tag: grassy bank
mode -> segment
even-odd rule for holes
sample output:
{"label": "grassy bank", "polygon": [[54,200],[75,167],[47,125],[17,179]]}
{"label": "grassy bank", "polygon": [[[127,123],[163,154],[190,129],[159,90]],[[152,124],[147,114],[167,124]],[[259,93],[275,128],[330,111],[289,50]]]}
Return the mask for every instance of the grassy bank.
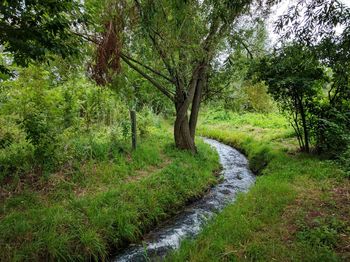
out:
{"label": "grassy bank", "polygon": [[211,112],[205,116],[201,120],[199,133],[204,136],[211,137],[232,145],[244,152],[249,158],[252,169],[262,175],[258,177],[256,183],[247,194],[240,195],[235,203],[229,206],[212,221],[207,226],[196,240],[184,242],[179,250],[168,257],[168,261],[327,261],[345,261],[350,258],[349,219],[349,181],[336,163],[319,159],[315,156],[306,155],[298,152],[297,143],[292,131],[285,120],[281,116],[273,114],[265,115],[252,114],[238,115],[221,112]]}
{"label": "grassy bank", "polygon": [[99,159],[87,160],[68,170],[63,169],[59,172],[48,175],[38,180],[22,183],[14,191],[10,184],[6,195],[3,190],[0,205],[0,253],[1,261],[17,261],[62,260],[71,261],[107,258],[110,251],[114,250],[131,241],[137,241],[143,233],[159,221],[174,213],[189,200],[202,194],[208,187],[217,181],[212,172],[219,168],[217,154],[205,144],[198,142],[199,154],[195,156],[185,152],[181,152],[173,148],[171,135],[164,128],[159,127],[153,129],[151,133],[139,143],[138,149],[134,152],[114,152],[107,160]]}

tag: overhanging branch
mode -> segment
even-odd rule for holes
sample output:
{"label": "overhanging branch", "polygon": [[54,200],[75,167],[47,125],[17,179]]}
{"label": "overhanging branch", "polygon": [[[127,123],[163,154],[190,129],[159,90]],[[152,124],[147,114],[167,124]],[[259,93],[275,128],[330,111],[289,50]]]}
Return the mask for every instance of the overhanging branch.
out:
{"label": "overhanging branch", "polygon": [[151,32],[149,32],[149,36],[152,42],[154,47],[158,53],[164,64],[169,73],[172,77],[175,77],[174,74],[173,70],[168,60],[166,53],[157,42],[154,36],[151,35]]}
{"label": "overhanging branch", "polygon": [[121,56],[124,56],[124,58],[129,60],[147,69],[157,75],[163,78],[168,81],[172,84],[176,83],[173,81],[175,80],[173,80],[167,76],[160,72],[140,62],[123,53],[121,53]]}
{"label": "overhanging branch", "polygon": [[251,51],[249,49],[247,45],[248,44],[244,44],[246,43],[241,39],[237,40],[240,42],[247,52],[251,59],[253,59],[253,55]]}
{"label": "overhanging branch", "polygon": [[174,97],[171,92],[164,87],[143,71],[135,65],[130,62],[124,55],[121,55],[122,60],[127,64],[133,69],[141,75],[151,83],[160,91],[171,100],[174,101]]}
{"label": "overhanging branch", "polygon": [[74,34],[86,40],[87,41],[88,41],[97,45],[101,44],[100,43],[100,41],[95,38],[91,37],[93,36],[85,35],[84,34],[74,31],[70,31]]}

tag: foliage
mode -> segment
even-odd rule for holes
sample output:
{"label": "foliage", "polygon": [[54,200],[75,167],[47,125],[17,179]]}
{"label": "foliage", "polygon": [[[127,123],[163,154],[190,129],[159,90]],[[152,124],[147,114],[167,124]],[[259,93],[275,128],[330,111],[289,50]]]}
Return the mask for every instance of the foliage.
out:
{"label": "foliage", "polygon": [[329,104],[321,104],[315,111],[316,123],[314,124],[314,128],[313,132],[316,140],[317,150],[322,153],[329,157],[334,158],[338,158],[346,151],[350,144],[349,127],[350,129],[350,116],[349,112],[350,108],[344,107],[344,109],[340,111],[333,107]]}
{"label": "foliage", "polygon": [[225,61],[214,65],[209,78],[210,89],[204,93],[205,100],[210,102],[211,106],[222,106],[227,109],[237,112],[261,112],[265,113],[274,111],[274,105],[270,96],[267,92],[267,86],[262,82],[258,82],[248,78],[249,69],[252,63],[261,58],[266,52],[267,34],[264,22],[258,19],[254,24],[253,28],[242,26],[238,32],[232,33],[228,39],[229,43],[226,52],[230,54]]}
{"label": "foliage", "polygon": [[272,2],[246,0],[237,2],[223,1],[160,1],[156,3],[152,1],[108,1],[104,6],[105,10],[99,14],[100,23],[96,24],[98,35],[97,39],[93,40],[96,44],[96,52],[93,73],[97,82],[103,84],[110,82],[112,75],[120,72],[120,60],[148,81],[172,102],[176,110],[176,117],[174,127],[174,136],[176,146],[181,149],[186,149],[196,153],[194,139],[199,110],[204,92],[208,91],[208,75],[214,61],[223,49],[228,38],[231,34],[238,35],[236,31],[239,20],[243,15],[248,14],[252,6],[259,7],[268,5]]}
{"label": "foliage", "polygon": [[[83,261],[88,260],[107,260],[111,252],[131,242],[139,241],[144,233],[176,212],[189,201],[200,196],[218,180],[212,173],[219,168],[217,154],[199,140],[194,143],[198,113],[202,101],[210,101],[199,122],[201,135],[215,138],[236,147],[249,157],[251,170],[260,176],[250,192],[239,196],[236,204],[228,207],[211,222],[197,240],[186,241],[180,250],[168,259],[177,261],[258,260],[335,260],[340,249],[343,234],[347,234],[348,222],[345,207],[347,191],[339,186],[347,183],[338,163],[342,163],[349,177],[350,161],[349,20],[350,10],[338,1],[301,0],[282,17],[277,26],[285,39],[293,38],[292,44],[284,43],[280,49],[265,57],[267,34],[263,19],[271,4],[279,1],[252,0],[230,1],[146,0],[140,1],[118,0],[74,0],[44,1],[5,0],[0,3],[0,198],[0,258],[7,261],[42,260]],[[339,158],[339,162],[321,160],[317,156],[298,153],[295,136],[286,119],[276,113],[270,94],[286,112],[293,112],[292,118],[301,146],[307,151],[309,141],[320,152]],[[140,145],[135,151],[130,150],[130,109],[136,110]],[[175,108],[176,114],[174,129],[176,146],[198,154],[180,151],[170,144],[170,126],[160,118],[172,116]],[[82,51],[89,51],[84,60],[65,59]],[[249,76],[250,65],[261,60],[254,73],[261,79]],[[100,87],[87,79],[92,77]],[[302,7],[306,10],[301,22]]]}
{"label": "foliage", "polygon": [[[123,151],[123,145],[130,135],[128,110],[113,92],[96,86],[82,78],[74,79],[61,83],[52,82],[50,68],[46,71],[43,67],[31,66],[27,69],[18,69],[18,79],[2,82],[2,91],[0,95],[0,118],[2,122],[0,135],[1,147],[1,166],[2,176],[13,176],[17,174],[22,175],[32,171],[38,176],[43,172],[51,172],[61,168],[60,166],[71,166],[74,162],[92,159],[102,159],[106,160],[110,158],[110,151]],[[148,117],[152,112],[145,111],[145,115],[140,114],[140,123],[138,132],[143,135],[147,134],[148,126],[155,124],[157,118]]]}
{"label": "foliage", "polygon": [[300,0],[295,4],[290,6],[289,10],[281,16],[276,25],[276,31],[280,33],[283,43],[290,42],[290,38],[300,46],[304,46],[326,70],[328,77],[328,84],[324,89],[323,95],[322,99],[317,101],[313,98],[313,107],[311,111],[312,124],[312,128],[311,132],[315,142],[317,151],[332,157],[338,157],[348,146],[349,142],[348,135],[350,128],[350,123],[349,114],[350,110],[349,97],[350,92],[349,85],[349,76],[350,68],[349,64],[350,36],[349,32],[350,18],[349,20],[350,8],[340,1],[327,1],[319,0],[315,1],[305,0]]}
{"label": "foliage", "polygon": [[285,47],[268,57],[262,59],[257,68],[255,68],[259,78],[268,84],[268,91],[278,103],[283,112],[289,115],[291,124],[295,130],[301,149],[309,153],[310,134],[312,115],[312,111],[315,106],[315,101],[317,101],[322,93],[322,87],[323,83],[326,79],[324,71],[315,56],[305,47],[298,45],[293,45]]}
{"label": "foliage", "polygon": [[123,68],[123,74],[117,75],[114,77],[112,82],[109,87],[126,103],[128,107],[136,110],[137,111],[142,111],[145,107],[146,111],[149,107],[156,115],[171,116],[173,113],[173,106],[171,102],[163,97],[158,95],[159,94],[147,80],[139,77],[138,73],[129,68]]}
{"label": "foliage", "polygon": [[343,165],[348,177],[350,177],[350,147],[348,147],[340,156],[340,163]]}
{"label": "foliage", "polygon": [[138,113],[138,132],[140,143],[137,151],[131,151],[129,143],[130,131],[129,109],[116,92],[95,85],[79,74],[63,75],[54,73],[61,68],[36,65],[32,65],[27,68],[16,68],[17,77],[1,82],[0,101],[0,166],[1,178],[0,228],[1,236],[0,247],[1,259],[21,261],[30,260],[68,260],[81,261],[91,259],[106,259],[112,250],[124,246],[126,242],[135,241],[140,238],[145,231],[170,215],[191,199],[199,196],[217,181],[212,172],[219,168],[216,154],[209,146],[199,143],[199,152],[196,156],[177,150],[167,142],[170,138],[167,125],[154,115],[153,110],[143,106]]}
{"label": "foliage", "polygon": [[245,94],[244,111],[253,112],[265,113],[273,111],[275,106],[269,94],[268,93],[267,86],[263,83],[261,82],[253,83],[250,81],[246,81],[242,88],[243,93]]}
{"label": "foliage", "polygon": [[[78,25],[82,24],[85,20],[79,1],[71,0],[61,0],[57,1],[43,0],[37,1],[9,0],[5,0],[0,2],[0,44],[2,47],[2,52],[11,54],[9,59],[13,59],[15,63],[22,66],[26,66],[31,60],[44,61],[51,53],[65,57],[77,54],[79,52],[80,40],[71,30],[73,28],[77,29]],[[9,68],[4,64],[0,64],[0,73],[9,73]]]}
{"label": "foliage", "polygon": [[31,164],[34,160],[34,146],[26,139],[26,135],[23,129],[22,130],[18,124],[16,124],[16,119],[2,115],[0,117],[0,182],[5,178],[6,174],[21,173],[25,173],[31,171],[32,166]]}

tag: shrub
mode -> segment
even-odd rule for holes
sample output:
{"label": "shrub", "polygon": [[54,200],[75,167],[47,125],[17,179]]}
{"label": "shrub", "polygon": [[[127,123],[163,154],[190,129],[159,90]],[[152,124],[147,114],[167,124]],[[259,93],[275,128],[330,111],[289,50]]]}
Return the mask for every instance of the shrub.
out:
{"label": "shrub", "polygon": [[339,158],[340,162],[344,168],[347,176],[348,177],[350,178],[350,146],[348,146],[348,147]]}
{"label": "shrub", "polygon": [[246,95],[246,99],[244,107],[247,111],[264,113],[273,112],[275,108],[275,106],[272,99],[268,93],[267,90],[267,86],[262,82],[253,83],[250,81],[246,81],[245,85],[243,87],[243,91]]}
{"label": "shrub", "polygon": [[325,154],[332,158],[338,158],[342,153],[346,151],[350,144],[350,114],[340,112],[333,108],[326,107],[319,109],[319,112],[316,112],[316,120],[314,125],[313,132],[316,140],[316,144],[318,152]]}
{"label": "shrub", "polygon": [[27,172],[31,170],[34,157],[34,146],[26,138],[26,134],[20,126],[14,123],[13,119],[4,117],[0,115],[0,177],[0,181],[11,174]]}
{"label": "shrub", "polygon": [[137,127],[139,135],[142,137],[144,137],[149,134],[150,130],[153,126],[159,126],[160,124],[159,120],[159,116],[155,115],[150,108],[144,108],[143,111],[139,112],[138,115]]}
{"label": "shrub", "polygon": [[[31,66],[26,69],[18,69],[18,78],[1,82],[0,99],[0,171],[3,177],[16,173],[25,173],[32,170],[38,175],[45,173],[54,172],[60,169],[71,166],[78,161],[83,161],[93,159],[103,160],[112,159],[116,154],[125,151],[125,140],[130,138],[130,122],[128,109],[112,91],[97,86],[83,78],[78,78],[65,82],[55,82],[50,79],[51,72],[41,67]],[[152,114],[148,112],[140,114],[140,135],[147,135],[147,125],[152,119]]]}

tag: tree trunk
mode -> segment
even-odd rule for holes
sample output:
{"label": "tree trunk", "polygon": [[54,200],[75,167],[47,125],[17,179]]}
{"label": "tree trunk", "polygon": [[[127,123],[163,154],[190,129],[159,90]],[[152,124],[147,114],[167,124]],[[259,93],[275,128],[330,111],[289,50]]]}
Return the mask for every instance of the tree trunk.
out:
{"label": "tree trunk", "polygon": [[187,114],[186,116],[182,118],[181,116],[177,115],[174,127],[174,134],[175,144],[178,149],[187,150],[192,151],[190,152],[195,153],[197,152],[194,140],[195,139],[191,136],[190,131],[189,124]]}
{"label": "tree trunk", "polygon": [[194,139],[191,135],[190,128],[190,124],[188,118],[188,110],[190,105],[193,101],[196,91],[199,79],[199,73],[201,70],[202,65],[200,63],[193,71],[190,83],[188,85],[187,92],[183,91],[187,89],[185,89],[182,81],[177,80],[176,91],[174,102],[176,110],[176,118],[174,126],[174,134],[175,144],[177,148],[191,151],[192,153],[196,153],[196,149]]}
{"label": "tree trunk", "polygon": [[303,109],[303,105],[302,108],[302,113],[301,115],[303,127],[304,133],[305,150],[305,152],[309,153],[310,152],[309,143],[308,127],[307,126],[305,113]]}
{"label": "tree trunk", "polygon": [[137,138],[136,121],[136,114],[135,110],[130,110],[131,127],[132,141],[132,149],[135,150],[136,150],[137,144]]}
{"label": "tree trunk", "polygon": [[207,68],[208,67],[204,66],[202,67],[199,73],[199,77],[197,82],[196,89],[192,103],[191,113],[190,118],[189,124],[191,137],[194,139],[195,138],[195,134],[197,123],[200,106],[201,101],[202,97],[202,91],[205,86],[207,82]]}
{"label": "tree trunk", "polygon": [[[206,78],[207,66],[202,63],[200,63],[196,68],[193,73],[190,85],[189,91],[186,96],[182,91],[181,93],[182,88],[180,87],[176,90],[180,91],[176,93],[175,103],[176,113],[176,118],[174,126],[174,132],[175,144],[177,148],[189,150],[193,153],[197,152],[194,140],[195,140],[195,132],[198,116],[201,100],[203,86],[206,84]],[[190,118],[189,120],[187,112],[190,104],[192,104],[191,109]]]}
{"label": "tree trunk", "polygon": [[307,124],[306,120],[306,116],[304,108],[304,105],[302,103],[302,98],[300,99],[299,97],[299,101],[300,111],[302,121],[304,136],[304,148],[305,152],[309,153],[310,152],[309,143],[309,137]]}
{"label": "tree trunk", "polygon": [[184,96],[182,94],[178,94],[178,102],[175,103],[176,111],[176,119],[174,125],[174,134],[175,144],[178,149],[187,150],[191,151],[192,153],[196,153],[196,149],[194,139],[195,138],[191,137],[189,123],[188,119],[187,112],[189,106],[188,99],[184,99]]}

